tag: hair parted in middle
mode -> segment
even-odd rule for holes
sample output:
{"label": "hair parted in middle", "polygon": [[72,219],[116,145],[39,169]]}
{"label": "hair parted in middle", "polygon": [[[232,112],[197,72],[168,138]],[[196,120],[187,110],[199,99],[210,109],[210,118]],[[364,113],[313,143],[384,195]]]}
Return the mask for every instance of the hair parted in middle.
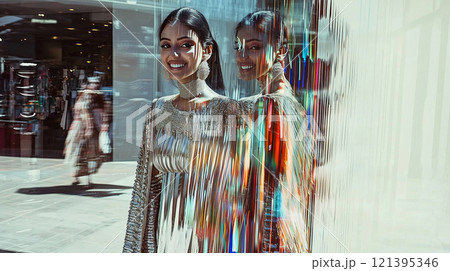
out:
{"label": "hair parted in middle", "polygon": [[161,38],[162,30],[169,24],[180,23],[187,27],[196,33],[203,47],[212,46],[212,55],[207,61],[210,68],[210,74],[205,80],[209,87],[214,90],[225,90],[220,62],[220,54],[218,45],[213,37],[208,23],[204,15],[195,9],[187,7],[183,7],[172,11],[164,20],[159,29],[159,38]]}

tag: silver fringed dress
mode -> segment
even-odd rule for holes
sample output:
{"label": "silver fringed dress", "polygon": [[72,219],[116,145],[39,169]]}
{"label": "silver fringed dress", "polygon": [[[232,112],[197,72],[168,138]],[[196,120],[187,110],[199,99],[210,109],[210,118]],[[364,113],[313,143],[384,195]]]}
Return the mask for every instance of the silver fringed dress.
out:
{"label": "silver fringed dress", "polygon": [[159,98],[153,101],[147,114],[130,207],[123,252],[214,252],[224,251],[219,242],[207,242],[212,231],[217,237],[220,221],[216,221],[214,213],[219,201],[215,196],[225,181],[231,179],[232,147],[229,140],[233,133],[233,117],[238,114],[239,106],[237,102],[221,95],[211,99],[209,103],[197,110],[187,111],[178,110],[173,104],[176,95]]}

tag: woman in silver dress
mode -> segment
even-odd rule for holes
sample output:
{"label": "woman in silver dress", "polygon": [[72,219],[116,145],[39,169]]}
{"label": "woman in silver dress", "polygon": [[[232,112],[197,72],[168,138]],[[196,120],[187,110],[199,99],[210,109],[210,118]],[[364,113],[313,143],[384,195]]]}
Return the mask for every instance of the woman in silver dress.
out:
{"label": "woman in silver dress", "polygon": [[222,251],[218,242],[210,242],[208,236],[217,236],[220,222],[215,219],[214,212],[218,210],[214,197],[224,181],[230,178],[233,146],[229,143],[232,119],[238,113],[239,103],[226,97],[218,95],[214,90],[223,89],[223,85],[218,46],[213,38],[207,22],[202,13],[190,8],[180,8],[170,13],[160,26],[159,33],[161,52],[161,60],[166,71],[166,77],[177,81],[179,94],[158,98],[152,102],[147,115],[130,208],[123,252],[193,252]]}
{"label": "woman in silver dress", "polygon": [[239,100],[251,118],[253,124],[250,156],[250,162],[244,207],[246,220],[241,241],[241,252],[302,252],[309,251],[309,207],[308,203],[312,185],[311,170],[311,152],[306,143],[306,121],[303,107],[296,100],[289,82],[284,75],[284,64],[288,49],[288,33],[280,14],[270,11],[257,11],[247,15],[236,25],[235,36],[236,60],[240,78],[244,80],[257,80],[259,85],[259,94]]}

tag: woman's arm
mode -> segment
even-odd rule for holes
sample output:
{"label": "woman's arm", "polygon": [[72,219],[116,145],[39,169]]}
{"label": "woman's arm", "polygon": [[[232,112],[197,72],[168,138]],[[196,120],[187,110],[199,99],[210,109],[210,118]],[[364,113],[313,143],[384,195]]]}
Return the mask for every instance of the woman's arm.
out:
{"label": "woman's arm", "polygon": [[151,123],[154,101],[147,114],[146,119],[136,172],[136,176],[133,189],[128,218],[123,252],[156,252],[156,229],[159,206],[159,195],[161,184],[161,177],[158,171],[153,166],[153,156],[152,147],[153,128]]}

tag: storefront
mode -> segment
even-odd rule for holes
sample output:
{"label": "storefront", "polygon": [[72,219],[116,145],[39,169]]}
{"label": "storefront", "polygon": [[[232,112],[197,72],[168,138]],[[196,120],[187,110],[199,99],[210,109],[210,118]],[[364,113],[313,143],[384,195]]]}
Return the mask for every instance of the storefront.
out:
{"label": "storefront", "polygon": [[0,155],[30,157],[62,158],[65,138],[73,117],[72,110],[78,91],[88,78],[98,72],[102,74],[102,89],[104,93],[106,104],[110,114],[112,107],[112,15],[102,7],[81,4],[29,1],[3,1],[0,5],[0,46],[1,68],[0,99]]}

